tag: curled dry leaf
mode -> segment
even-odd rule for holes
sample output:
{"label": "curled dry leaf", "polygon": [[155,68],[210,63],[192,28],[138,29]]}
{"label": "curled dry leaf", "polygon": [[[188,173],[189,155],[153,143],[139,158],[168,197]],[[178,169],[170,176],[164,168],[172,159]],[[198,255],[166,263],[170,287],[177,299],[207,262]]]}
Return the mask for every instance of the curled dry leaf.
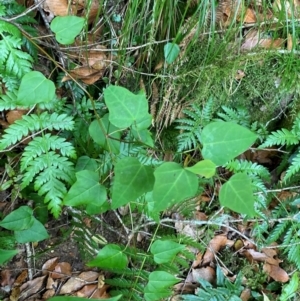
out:
{"label": "curled dry leaf", "polygon": [[96,70],[90,67],[86,66],[82,67],[79,67],[69,71],[69,75],[67,75],[62,78],[62,82],[64,82],[72,79],[73,78],[77,80],[79,80],[79,79],[84,83],[88,85],[90,85],[94,83],[102,77],[104,72],[102,71],[104,70]]}
{"label": "curled dry leaf", "polygon": [[48,260],[43,264],[42,269],[43,275],[49,274],[48,273],[49,271],[53,271],[58,262],[58,257],[53,257],[55,258],[52,258]]}
{"label": "curled dry leaf", "polygon": [[268,263],[265,263],[263,267],[263,269],[265,272],[267,274],[273,279],[276,281],[284,283],[288,281],[289,279],[289,277],[287,273],[281,268],[277,265],[273,265]]}
{"label": "curled dry leaf", "polygon": [[203,257],[203,254],[199,252],[196,256],[196,259],[193,261],[192,268],[195,268],[200,265],[201,262]]}
{"label": "curled dry leaf", "polygon": [[203,259],[201,265],[204,266],[208,265],[209,264],[214,261],[215,255],[220,250],[224,247],[225,247],[228,239],[227,240],[227,236],[223,235],[217,235],[211,240],[207,249],[203,257]]}
{"label": "curled dry leaf", "polygon": [[71,275],[72,274],[71,269],[72,271],[71,265],[67,262],[59,262],[55,267],[53,272],[51,272],[50,277],[54,278],[52,279],[57,279],[64,278]]}

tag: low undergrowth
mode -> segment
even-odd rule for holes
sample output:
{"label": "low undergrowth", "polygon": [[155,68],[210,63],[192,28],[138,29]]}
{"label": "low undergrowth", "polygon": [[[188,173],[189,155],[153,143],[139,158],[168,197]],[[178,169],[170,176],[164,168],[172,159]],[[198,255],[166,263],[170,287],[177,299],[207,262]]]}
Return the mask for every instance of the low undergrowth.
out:
{"label": "low undergrowth", "polygon": [[[244,29],[241,23],[233,28],[234,18],[222,37],[214,24],[215,3],[210,1],[168,4],[156,1],[152,9],[136,1],[129,1],[121,28],[113,27],[124,34],[118,46],[114,36],[111,40],[112,50],[103,45],[94,52],[87,50],[88,62],[85,66],[85,55],[71,56],[72,47],[83,41],[90,43],[88,32],[92,26],[90,20],[81,16],[58,16],[50,22],[53,37],[53,48],[68,52],[68,62],[61,61],[47,48],[36,43],[37,32],[32,27],[38,20],[15,1],[5,1],[0,7],[1,84],[0,111],[5,118],[1,122],[3,129],[0,141],[2,177],[0,191],[9,191],[13,209],[1,213],[0,265],[12,259],[19,252],[18,245],[42,241],[50,238],[45,226],[50,219],[59,219],[64,214],[69,215],[72,237],[78,244],[88,266],[106,271],[111,300],[165,300],[172,297],[187,300],[228,300],[242,300],[242,294],[248,289],[250,300],[267,300],[273,296],[280,300],[297,299],[299,278],[295,270],[300,268],[299,225],[300,116],[298,112],[298,85],[295,79],[299,64],[293,53],[280,55],[272,51],[240,52],[233,38]],[[137,21],[139,32],[130,32],[129,23],[139,10],[139,3],[148,17]],[[198,276],[188,281],[190,275],[200,267],[217,276],[208,280]],[[51,68],[58,68],[66,74],[52,70],[47,74],[35,68],[41,59],[51,63]],[[149,42],[137,58],[123,50],[143,42]],[[296,36],[297,31],[289,26],[293,20],[279,28],[268,27],[276,37],[287,29]],[[134,64],[139,76],[130,76],[128,71]],[[199,288],[186,292],[185,285],[189,282]],[[279,267],[279,258],[285,257],[285,269]],[[114,223],[105,222],[109,213],[114,216]],[[281,251],[268,256],[267,248]],[[164,41],[162,47],[152,41],[158,38]],[[117,23],[120,15],[107,16]],[[289,82],[286,75],[287,68],[291,72]],[[257,282],[253,270],[260,273]],[[86,6],[87,17],[92,5]],[[106,22],[101,30],[108,32]],[[159,54],[156,58],[151,54],[154,50]],[[194,19],[201,10],[200,19]],[[229,260],[232,253],[236,260]],[[174,17],[176,26],[171,27]],[[76,64],[77,68],[66,71]],[[269,265],[277,268],[275,273]],[[72,26],[66,29],[65,22]]]}

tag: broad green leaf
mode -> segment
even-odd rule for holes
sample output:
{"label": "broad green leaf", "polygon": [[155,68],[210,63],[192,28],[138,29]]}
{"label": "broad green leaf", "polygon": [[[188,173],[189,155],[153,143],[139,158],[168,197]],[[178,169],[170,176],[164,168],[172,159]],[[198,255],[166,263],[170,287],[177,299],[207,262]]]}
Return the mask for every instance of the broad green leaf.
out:
{"label": "broad green leaf", "polygon": [[148,146],[153,147],[154,147],[154,142],[151,133],[148,129],[139,130],[137,131],[133,129],[132,128],[132,133],[134,137],[136,140],[141,142]]}
{"label": "broad green leaf", "polygon": [[[119,128],[125,128],[129,127],[133,124],[139,125],[139,130],[144,129],[143,127],[147,125],[147,129],[151,116],[148,112],[148,102],[144,94],[134,94],[125,88],[118,86],[114,86],[112,85],[104,90],[104,96],[105,102],[109,110],[109,119],[112,124]],[[148,122],[143,123],[144,119]]]}
{"label": "broad green leaf", "polygon": [[61,44],[68,45],[74,43],[75,37],[80,33],[83,28],[85,20],[85,19],[80,17],[74,16],[61,16],[63,17],[58,16],[53,19],[50,26],[51,30],[55,33],[55,37],[57,41]]}
{"label": "broad green leaf", "polygon": [[202,143],[203,145],[202,154],[205,159],[209,159],[219,166],[224,165],[225,163],[239,155],[245,151],[254,143],[257,138],[257,135],[253,133],[248,129],[235,123],[229,122],[216,121],[209,124],[204,128],[201,134]]}
{"label": "broad green leaf", "polygon": [[154,178],[153,171],[151,167],[142,165],[136,158],[128,157],[123,159],[119,160],[115,166],[115,177],[112,189],[112,208],[117,208],[130,202],[131,201],[135,201],[139,197],[145,193],[153,189],[154,182]]}
{"label": "broad green leaf", "polygon": [[19,251],[17,250],[8,250],[0,249],[0,265],[1,265],[12,258],[17,254],[18,254]]}
{"label": "broad green leaf", "polygon": [[77,180],[72,186],[65,197],[63,203],[67,206],[74,206],[87,205],[91,203],[96,204],[100,207],[107,199],[106,190],[104,186],[99,183],[99,177],[98,173],[88,170],[82,170],[84,171],[77,172],[76,175]]}
{"label": "broad green leaf", "polygon": [[33,216],[33,212],[31,208],[27,206],[22,206],[17,209],[13,211],[8,215],[0,222],[0,226],[6,229],[15,231],[20,230],[29,229],[33,224],[35,219]]}
{"label": "broad green leaf", "polygon": [[159,264],[164,263],[171,262],[175,255],[179,252],[185,249],[185,246],[169,240],[156,240],[152,245],[150,250],[151,252],[154,256],[154,261]]}
{"label": "broad green leaf", "polygon": [[196,174],[198,174],[206,178],[210,178],[214,176],[216,171],[216,165],[210,160],[203,160],[190,167],[186,167],[185,169]]}
{"label": "broad green leaf", "polygon": [[34,217],[34,221],[32,226],[28,229],[14,232],[16,240],[20,243],[35,242],[41,241],[47,239],[49,236],[43,224],[36,219]]}
{"label": "broad green leaf", "polygon": [[155,271],[149,274],[149,281],[144,290],[144,296],[146,301],[152,301],[161,300],[170,296],[171,292],[168,288],[179,282],[180,280],[171,274],[163,271]]}
{"label": "broad green leaf", "polygon": [[180,49],[178,45],[173,43],[167,43],[164,47],[164,56],[167,63],[170,64],[174,62],[178,56],[180,52]]}
{"label": "broad green leaf", "polygon": [[227,207],[232,210],[239,213],[246,214],[251,217],[256,215],[254,208],[254,204],[255,200],[254,199],[252,186],[250,178],[246,174],[242,173],[239,173],[234,175],[224,184],[222,186],[219,193],[219,197],[221,205]]}
{"label": "broad green leaf", "polygon": [[32,71],[23,76],[18,92],[17,97],[17,104],[21,106],[28,107],[36,104],[41,102],[46,103],[54,99],[55,95],[55,86],[53,82],[45,77],[41,72],[36,71]]}
{"label": "broad green leaf", "polygon": [[127,257],[122,251],[120,247],[120,246],[113,244],[108,244],[101,249],[95,259],[94,259],[87,264],[89,266],[104,268],[109,269],[123,269],[127,267],[128,261]]}
{"label": "broad green leaf", "polygon": [[120,145],[121,133],[120,129],[116,128],[113,124],[109,122],[109,114],[104,115],[99,121],[95,120],[90,124],[89,128],[89,132],[93,140],[103,148],[108,151],[117,154],[119,154],[120,150]]}
{"label": "broad green leaf", "polygon": [[165,162],[154,171],[155,181],[153,192],[153,200],[154,204],[153,207],[155,211],[163,211],[171,206],[195,195],[197,191],[198,187],[198,181],[197,176],[193,173],[182,168],[179,164],[172,162]]}
{"label": "broad green leaf", "polygon": [[[58,297],[53,297],[48,299],[48,301],[89,301],[92,299],[88,298],[75,297],[67,296],[56,296]],[[121,300],[122,296],[123,295],[119,295],[114,297],[106,299],[102,299],[100,300],[107,301],[116,301]]]}
{"label": "broad green leaf", "polygon": [[77,172],[84,170],[87,170],[96,171],[98,167],[97,161],[94,159],[87,156],[80,156],[82,157],[78,158],[75,169],[76,173]]}

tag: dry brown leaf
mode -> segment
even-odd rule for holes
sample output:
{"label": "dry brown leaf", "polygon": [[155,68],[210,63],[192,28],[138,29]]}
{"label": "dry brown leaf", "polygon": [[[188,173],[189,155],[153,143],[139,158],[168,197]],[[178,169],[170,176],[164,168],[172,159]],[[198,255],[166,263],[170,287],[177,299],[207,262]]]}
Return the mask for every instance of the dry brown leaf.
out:
{"label": "dry brown leaf", "polygon": [[57,282],[57,280],[55,281],[50,277],[48,277],[46,285],[46,289],[51,289],[56,286]]}
{"label": "dry brown leaf", "polygon": [[260,39],[259,43],[258,43],[260,47],[262,47],[266,49],[277,49],[282,48],[285,42],[285,40],[280,38],[273,40],[275,39],[269,38],[265,38],[267,39]]}
{"label": "dry brown leaf", "polygon": [[44,285],[44,281],[46,277],[47,276],[42,276],[34,279],[23,284],[20,288],[20,294],[19,301],[28,300],[29,297],[36,293],[40,291],[41,287],[42,289]]}
{"label": "dry brown leaf", "polygon": [[0,280],[1,278],[0,286],[2,287],[7,286],[11,286],[13,284],[14,280],[12,276],[12,274],[10,270],[6,269],[4,270],[2,270],[0,274]]}
{"label": "dry brown leaf", "polygon": [[91,299],[105,299],[110,297],[110,296],[107,292],[108,287],[109,289],[109,285],[105,285],[100,288],[97,288],[93,293],[91,296]]}
{"label": "dry brown leaf", "polygon": [[87,272],[83,272],[76,277],[71,277],[62,287],[60,291],[61,294],[69,294],[76,291],[80,289],[89,282],[94,281],[98,278],[99,274],[99,273],[93,271],[89,271]]}
{"label": "dry brown leaf", "polygon": [[273,258],[273,256],[269,257],[268,255],[264,253],[258,252],[252,249],[248,249],[247,252],[252,256],[253,260],[261,262],[266,262],[273,265],[279,265],[279,264],[281,261],[277,259]]}
{"label": "dry brown leaf", "polygon": [[173,288],[173,289],[175,293],[186,294],[190,294],[195,292],[195,290],[199,285],[196,283],[194,283],[185,281],[174,285]]}
{"label": "dry brown leaf", "polygon": [[203,254],[199,252],[196,256],[196,259],[193,261],[192,268],[195,268],[200,265],[201,262],[203,257]]}
{"label": "dry brown leaf", "polygon": [[52,258],[48,260],[43,264],[42,269],[43,275],[49,274],[48,273],[49,271],[53,271],[58,262],[58,257],[53,257],[55,258]]}
{"label": "dry brown leaf", "polygon": [[60,262],[55,266],[54,271],[50,273],[50,277],[54,278],[52,279],[57,279],[64,278],[71,275],[72,274],[71,269],[72,271],[71,265],[67,262]]}
{"label": "dry brown leaf", "polygon": [[52,287],[52,289],[48,289],[43,295],[43,300],[47,300],[55,295],[55,291]]}
{"label": "dry brown leaf", "polygon": [[251,290],[248,288],[247,288],[243,290],[240,296],[240,299],[243,301],[248,301],[251,297]]}
{"label": "dry brown leaf", "polygon": [[49,13],[54,15],[55,16],[59,16],[76,15],[77,13],[77,9],[76,5],[70,5],[68,4],[68,0],[46,0],[42,5],[44,10]]}
{"label": "dry brown leaf", "polygon": [[246,23],[255,23],[257,20],[255,13],[253,9],[247,8],[245,13],[244,20],[242,20]]}
{"label": "dry brown leaf", "polygon": [[288,281],[289,279],[289,277],[287,273],[281,268],[277,265],[273,265],[268,263],[265,263],[263,267],[263,269],[270,277],[276,281],[284,283]]}
{"label": "dry brown leaf", "polygon": [[76,296],[79,297],[87,297],[89,298],[97,288],[97,284],[88,284],[90,285],[85,285],[82,289],[77,292],[76,291]]}
{"label": "dry brown leaf", "polygon": [[227,236],[223,235],[217,235],[211,240],[207,249],[203,257],[202,265],[204,266],[214,261],[215,254],[221,249],[226,246],[227,240]]}
{"label": "dry brown leaf", "polygon": [[201,221],[207,221],[208,219],[207,215],[205,213],[198,211],[196,211],[195,214],[195,219]]}
{"label": "dry brown leaf", "polygon": [[20,110],[17,109],[9,111],[6,115],[6,119],[9,124],[11,124],[15,122],[17,120],[21,119],[23,115],[27,113],[29,111],[25,110]]}
{"label": "dry brown leaf", "polygon": [[198,269],[192,269],[192,282],[196,282],[195,283],[199,282],[199,278],[203,279],[211,283],[214,283],[216,276],[215,271],[212,267],[208,266],[207,267],[203,267]]}
{"label": "dry brown leaf", "polygon": [[76,79],[77,80],[79,79],[86,84],[90,85],[94,83],[98,80],[103,76],[103,70],[99,71],[87,66],[82,66],[84,67],[79,67],[72,70],[67,73],[70,75],[67,75],[62,78],[62,82],[69,81],[67,80],[72,80],[72,77]]}

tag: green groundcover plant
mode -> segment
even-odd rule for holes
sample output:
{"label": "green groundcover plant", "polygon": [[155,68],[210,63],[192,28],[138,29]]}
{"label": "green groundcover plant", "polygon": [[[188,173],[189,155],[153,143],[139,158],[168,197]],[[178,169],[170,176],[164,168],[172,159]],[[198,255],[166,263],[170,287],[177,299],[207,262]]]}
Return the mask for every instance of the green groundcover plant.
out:
{"label": "green groundcover plant", "polygon": [[[38,242],[47,239],[49,235],[44,225],[45,220],[37,209],[44,204],[43,211],[59,218],[65,208],[77,209],[92,217],[127,205],[154,224],[159,225],[162,214],[173,207],[197,196],[209,181],[223,181],[219,196],[220,205],[240,214],[245,218],[262,217],[265,199],[261,197],[266,191],[264,180],[270,176],[265,167],[247,161],[243,162],[236,158],[247,150],[261,138],[259,130],[253,126],[242,125],[234,120],[208,119],[202,125],[196,117],[202,113],[195,105],[191,110],[192,123],[186,118],[178,127],[182,132],[178,134],[178,153],[182,153],[192,146],[199,154],[197,161],[186,165],[182,161],[170,162],[159,155],[155,159],[150,151],[161,153],[153,136],[152,121],[147,98],[144,92],[134,93],[124,87],[110,84],[103,91],[103,101],[82,97],[76,105],[76,114],[72,114],[67,101],[57,99],[54,82],[33,69],[34,56],[20,49],[24,44],[20,29],[8,22],[0,20],[0,48],[3,55],[1,59],[1,79],[6,84],[7,92],[0,97],[0,110],[25,109],[31,112],[9,126],[0,138],[0,150],[10,156],[12,152],[16,153],[21,143],[30,138],[20,155],[20,162],[10,178],[1,188],[20,191],[20,197],[35,196],[33,208],[24,204],[1,218],[0,227],[10,232],[16,243]],[[179,274],[180,268],[188,266],[187,262],[194,257],[186,246],[196,244],[188,238],[153,237],[147,251],[139,253],[130,246],[104,242],[103,247],[97,246],[97,254],[88,262],[88,266],[111,271],[123,277],[106,280],[112,285],[120,287],[109,300],[129,299],[153,301],[171,296],[171,287],[180,281]],[[66,45],[71,44],[84,27],[85,19],[77,17],[57,17],[50,24],[58,43]],[[300,144],[299,120],[298,116],[291,131],[284,129],[270,134],[262,146]],[[167,43],[164,49],[165,58],[170,64],[175,60],[179,52],[177,44]],[[284,180],[288,180],[300,170],[299,154],[295,153]],[[19,252],[15,247],[0,248],[0,264],[5,263]],[[232,285],[222,277],[219,270],[218,278],[226,288],[223,293],[240,291],[240,278]],[[218,172],[221,166],[231,171],[230,179],[221,179]],[[291,235],[297,230],[292,222],[272,236],[278,238],[285,229],[290,229]],[[218,289],[214,289],[207,283],[202,282],[203,292],[214,295]],[[69,300],[79,300],[74,297],[53,297],[52,301]],[[6,6],[0,6],[3,14],[7,13]],[[73,31],[66,33],[66,22]],[[299,261],[293,252],[292,260]],[[203,300],[196,296],[192,300]],[[135,263],[139,268],[131,268]],[[148,270],[143,270],[147,263]],[[11,168],[7,162],[6,169]]]}

